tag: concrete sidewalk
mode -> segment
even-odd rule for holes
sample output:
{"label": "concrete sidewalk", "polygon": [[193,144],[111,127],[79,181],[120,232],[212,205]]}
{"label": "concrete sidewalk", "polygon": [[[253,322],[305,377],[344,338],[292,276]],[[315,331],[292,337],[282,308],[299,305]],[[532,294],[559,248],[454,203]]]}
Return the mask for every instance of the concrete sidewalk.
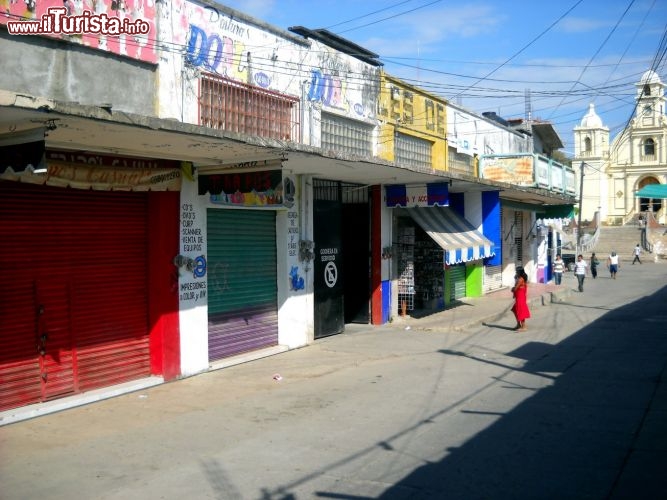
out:
{"label": "concrete sidewalk", "polygon": [[[395,330],[438,331],[438,332],[461,331],[488,321],[507,321],[508,327],[516,324],[510,309],[513,303],[512,293],[508,287],[477,298],[464,298],[444,310],[425,315],[398,317],[386,325],[376,326],[365,324],[347,324],[345,333],[356,333],[364,331]],[[163,383],[162,377],[150,377],[114,386],[103,388],[52,401],[9,410],[0,413],[0,426],[6,425],[113,398],[121,395],[144,390]],[[528,303],[531,310],[564,300],[570,295],[572,288],[566,284],[566,279],[561,287],[553,284],[529,284]],[[249,353],[217,363],[211,370],[223,369],[248,362],[256,362],[263,358],[288,352],[286,348],[277,347],[262,351]]]}
{"label": "concrete sidewalk", "polygon": [[[504,288],[477,298],[465,298],[458,301],[444,310],[425,315],[398,317],[388,326],[424,330],[437,330],[462,331],[485,322],[507,320],[508,326],[512,326],[516,323],[510,310],[513,304],[513,298],[510,288]],[[554,303],[561,302],[569,297],[573,290],[573,285],[570,280],[564,278],[562,285],[558,286],[552,283],[530,283],[528,289],[528,305],[531,310]]]}

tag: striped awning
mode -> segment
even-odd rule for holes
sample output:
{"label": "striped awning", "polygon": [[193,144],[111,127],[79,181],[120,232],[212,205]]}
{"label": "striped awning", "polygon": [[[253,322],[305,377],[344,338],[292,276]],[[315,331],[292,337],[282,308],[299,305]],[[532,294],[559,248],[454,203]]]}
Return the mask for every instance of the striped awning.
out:
{"label": "striped awning", "polygon": [[449,265],[486,258],[494,255],[494,244],[473,227],[469,222],[449,208],[433,206],[435,207],[417,207],[405,209],[419,225],[439,246],[445,250],[445,263]]}

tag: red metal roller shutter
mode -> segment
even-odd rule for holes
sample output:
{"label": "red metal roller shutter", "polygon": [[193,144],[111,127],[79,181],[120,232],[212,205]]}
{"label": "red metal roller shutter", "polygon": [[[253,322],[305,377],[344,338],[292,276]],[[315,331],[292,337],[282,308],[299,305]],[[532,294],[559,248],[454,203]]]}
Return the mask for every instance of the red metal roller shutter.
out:
{"label": "red metal roller shutter", "polygon": [[147,199],[146,193],[85,191],[0,182],[0,269],[6,284],[0,288],[0,409],[16,407],[143,377],[149,375],[149,349],[147,307]]}

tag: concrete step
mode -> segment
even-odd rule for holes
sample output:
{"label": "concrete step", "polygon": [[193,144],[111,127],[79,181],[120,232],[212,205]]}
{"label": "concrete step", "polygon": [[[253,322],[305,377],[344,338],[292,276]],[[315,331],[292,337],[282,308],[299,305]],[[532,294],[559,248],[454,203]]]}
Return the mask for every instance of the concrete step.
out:
{"label": "concrete step", "polygon": [[641,234],[642,228],[635,225],[629,225],[625,226],[601,226],[599,238],[595,247],[592,251],[596,253],[597,257],[603,261],[613,250],[619,255],[622,261],[632,260],[633,256],[633,251],[636,245],[641,242]]}

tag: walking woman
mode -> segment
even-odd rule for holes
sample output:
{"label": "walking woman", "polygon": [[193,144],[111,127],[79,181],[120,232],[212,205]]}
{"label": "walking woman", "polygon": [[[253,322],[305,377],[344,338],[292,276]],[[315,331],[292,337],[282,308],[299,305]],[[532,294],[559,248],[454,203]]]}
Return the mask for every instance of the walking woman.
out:
{"label": "walking woman", "polygon": [[515,316],[517,323],[515,330],[522,331],[526,331],[525,320],[530,318],[530,312],[527,303],[527,287],[528,279],[527,275],[522,267],[516,267],[515,284],[512,290],[513,296],[515,300],[512,310]]}

